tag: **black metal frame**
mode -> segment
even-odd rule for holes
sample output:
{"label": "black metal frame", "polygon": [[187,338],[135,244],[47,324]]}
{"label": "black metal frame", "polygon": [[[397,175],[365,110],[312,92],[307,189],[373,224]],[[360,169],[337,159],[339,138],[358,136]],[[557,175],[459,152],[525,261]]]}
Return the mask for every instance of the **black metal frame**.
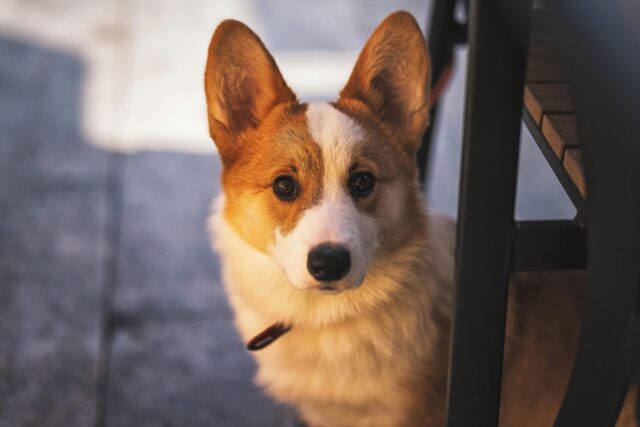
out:
{"label": "black metal frame", "polygon": [[[432,86],[438,82],[447,68],[452,64],[454,45],[461,43],[465,43],[467,38],[466,25],[456,22],[454,18],[455,7],[458,0],[434,0],[430,22],[428,26],[429,30],[427,38],[430,53],[431,65]],[[417,154],[417,160],[420,179],[424,186],[426,177],[432,138],[435,131],[435,124],[438,114],[439,104],[437,100],[431,107],[430,118],[431,124],[425,132],[422,138],[422,142]]]}
{"label": "black metal frame", "polygon": [[544,221],[522,221],[516,223],[515,234],[512,250],[513,258],[512,271],[550,271],[573,270],[583,270],[587,268],[586,239],[586,233],[581,224],[574,220],[548,220]]}
{"label": "black metal frame", "polygon": [[[587,236],[579,221],[516,223],[513,218],[525,57],[532,0],[474,0],[470,12],[470,40],[462,170],[456,254],[454,316],[447,405],[448,427],[497,426],[499,409],[508,279],[511,271],[588,267],[588,301],[573,375],[555,426],[614,426],[629,381],[640,382],[640,292],[640,127],[640,56],[630,56],[640,50],[640,37],[635,26],[640,18],[640,6],[624,0],[552,0],[547,6],[563,24],[570,79],[584,159],[589,201],[577,200],[573,183],[559,178],[578,210],[589,214],[581,218],[589,231]],[[550,255],[542,248],[554,249]]]}
{"label": "black metal frame", "polygon": [[451,427],[490,426],[498,423],[508,282],[511,270],[511,248],[515,230],[514,213],[520,128],[520,118],[525,69],[525,61],[513,39],[506,23],[499,15],[497,3],[489,1],[472,1],[469,18],[469,49],[468,72],[456,252],[454,314],[448,388],[447,425]]}
{"label": "black metal frame", "polygon": [[542,133],[535,121],[527,109],[523,107],[522,114],[522,119],[546,160],[552,169],[566,193],[569,197],[578,212],[577,216],[582,217],[584,210],[585,201],[575,184],[569,175]]}

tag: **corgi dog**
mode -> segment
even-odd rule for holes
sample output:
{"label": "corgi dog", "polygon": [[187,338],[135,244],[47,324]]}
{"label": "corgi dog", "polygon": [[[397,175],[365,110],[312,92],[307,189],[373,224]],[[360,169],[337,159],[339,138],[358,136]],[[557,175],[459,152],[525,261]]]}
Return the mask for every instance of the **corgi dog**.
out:
{"label": "corgi dog", "polygon": [[[210,134],[217,146],[222,165],[222,195],[217,199],[209,225],[215,246],[221,258],[223,279],[240,333],[257,361],[256,382],[277,400],[294,405],[309,426],[443,426],[444,420],[452,297],[454,222],[425,211],[414,158],[429,120],[430,63],[425,40],[412,15],[398,11],[385,19],[370,36],[337,100],[327,103],[301,103],[285,82],[275,62],[257,35],[242,23],[231,20],[220,23],[211,39],[205,73],[205,86]],[[543,292],[524,275],[519,292],[512,292],[505,358],[505,388],[517,391],[505,394],[501,425],[551,425],[566,387],[579,329],[579,300],[563,296],[571,281],[560,287],[550,306],[542,303]],[[560,347],[550,355],[532,356],[530,351],[543,325],[523,326],[522,315],[531,305],[533,316],[547,326],[559,313],[571,320],[555,336],[553,330],[542,338]]]}

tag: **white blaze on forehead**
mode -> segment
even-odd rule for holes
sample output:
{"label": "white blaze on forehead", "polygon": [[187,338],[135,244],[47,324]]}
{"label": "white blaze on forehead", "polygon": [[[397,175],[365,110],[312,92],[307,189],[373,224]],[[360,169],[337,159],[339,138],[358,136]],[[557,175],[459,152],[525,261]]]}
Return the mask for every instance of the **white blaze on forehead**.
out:
{"label": "white blaze on forehead", "polygon": [[299,288],[308,288],[317,284],[307,270],[307,258],[309,250],[322,243],[329,242],[342,245],[349,249],[351,257],[351,268],[348,274],[342,281],[341,287],[356,287],[363,281],[376,241],[376,228],[374,220],[369,215],[359,212],[347,188],[349,170],[353,162],[353,149],[364,138],[364,133],[355,121],[329,104],[311,103],[307,110],[307,122],[312,138],[321,148],[323,164],[322,195],[320,202],[305,211],[293,230],[286,236],[277,231],[273,253],[274,257],[284,268],[292,284]]}
{"label": "white blaze on forehead", "polygon": [[[311,103],[307,110],[307,114],[309,130],[313,139],[321,148],[323,158],[324,172],[323,183],[332,187],[336,184],[344,184],[337,181],[347,173],[352,162],[352,153],[354,146],[363,139],[363,131],[354,120],[327,103]],[[335,187],[329,189],[336,191]]]}

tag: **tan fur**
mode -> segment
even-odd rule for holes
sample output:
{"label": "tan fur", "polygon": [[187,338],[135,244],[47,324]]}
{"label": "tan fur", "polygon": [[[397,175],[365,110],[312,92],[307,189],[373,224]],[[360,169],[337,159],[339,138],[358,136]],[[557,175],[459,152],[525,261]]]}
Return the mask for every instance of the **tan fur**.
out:
{"label": "tan fur", "polygon": [[[234,195],[226,205],[226,215],[230,222],[243,237],[257,248],[264,251],[273,243],[273,231],[277,227],[286,232],[292,229],[302,212],[317,201],[321,191],[319,180],[322,162],[320,150],[311,140],[306,124],[303,106],[290,107],[281,105],[275,108],[260,126],[259,130],[248,130],[244,136],[248,142],[243,144],[247,147],[238,153],[234,162],[229,166],[225,166],[222,175],[222,183],[225,193]],[[294,175],[300,185],[299,197],[291,202],[283,202],[273,197],[272,181],[279,175]]]}
{"label": "tan fur", "polygon": [[[390,15],[376,30],[362,52],[346,87],[333,106],[351,119],[364,139],[351,147],[350,162],[337,178],[346,183],[349,169],[371,171],[379,179],[371,196],[354,202],[358,211],[374,218],[378,228],[378,243],[362,286],[334,294],[295,289],[270,253],[276,232],[289,234],[303,213],[321,199],[325,157],[311,136],[305,117],[306,106],[299,103],[282,78],[275,63],[255,34],[239,22],[227,21],[221,25],[212,39],[205,77],[211,133],[222,155],[224,195],[219,198],[209,225],[223,263],[223,278],[241,335],[247,341],[277,321],[294,327],[269,347],[254,353],[258,366],[256,381],[277,400],[294,404],[311,426],[443,426],[452,298],[454,223],[426,212],[416,176],[414,156],[427,121],[429,63],[425,43],[414,20],[405,12]],[[500,426],[550,426],[558,410],[569,377],[580,328],[583,277],[575,272],[551,275],[517,274],[511,284]],[[275,198],[270,187],[274,177],[285,173],[300,181],[301,195],[294,202],[284,202]],[[633,426],[633,407],[628,400],[618,426]]]}
{"label": "tan fur", "polygon": [[[205,73],[205,90],[207,99],[210,133],[218,148],[223,163],[222,184],[224,191],[234,195],[225,206],[226,214],[236,231],[259,250],[265,251],[273,241],[273,231],[276,226],[288,233],[304,210],[317,201],[320,192],[318,176],[321,168],[321,152],[313,142],[306,127],[305,104],[300,104],[283,79],[275,62],[260,40],[248,27],[238,21],[226,20],[219,25],[211,40]],[[300,197],[289,204],[274,199],[271,190],[273,179],[278,175],[294,175],[300,184]]]}
{"label": "tan fur", "polygon": [[221,23],[216,30],[210,43],[205,74],[205,91],[207,102],[210,133],[217,145],[224,164],[230,166],[250,136],[245,133],[255,129],[278,104],[297,104],[295,96],[282,77],[275,62],[258,37],[246,26],[238,21],[226,20]]}
{"label": "tan fur", "polygon": [[386,18],[376,29],[368,40],[359,56],[348,82],[339,95],[341,99],[358,99],[368,106],[397,142],[405,143],[410,152],[417,150],[420,139],[428,123],[429,110],[430,62],[424,38],[417,24],[411,15],[405,12],[397,12]]}

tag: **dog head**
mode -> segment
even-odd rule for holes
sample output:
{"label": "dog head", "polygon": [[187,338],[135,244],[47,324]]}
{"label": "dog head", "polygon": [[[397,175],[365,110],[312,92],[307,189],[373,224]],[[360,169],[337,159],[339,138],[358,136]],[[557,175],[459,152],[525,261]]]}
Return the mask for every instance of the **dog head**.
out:
{"label": "dog head", "polygon": [[258,37],[242,23],[229,20],[218,25],[210,44],[205,74],[205,85],[210,133],[218,148],[223,165],[222,183],[226,198],[224,217],[246,242],[271,257],[285,272],[291,284],[296,288],[335,291],[358,287],[363,281],[371,263],[378,257],[391,252],[412,235],[410,215],[417,198],[415,155],[428,122],[429,62],[425,41],[415,20],[407,12],[397,12],[385,19],[373,33],[360,54],[348,82],[335,103],[300,103],[281,75],[274,60]]}

